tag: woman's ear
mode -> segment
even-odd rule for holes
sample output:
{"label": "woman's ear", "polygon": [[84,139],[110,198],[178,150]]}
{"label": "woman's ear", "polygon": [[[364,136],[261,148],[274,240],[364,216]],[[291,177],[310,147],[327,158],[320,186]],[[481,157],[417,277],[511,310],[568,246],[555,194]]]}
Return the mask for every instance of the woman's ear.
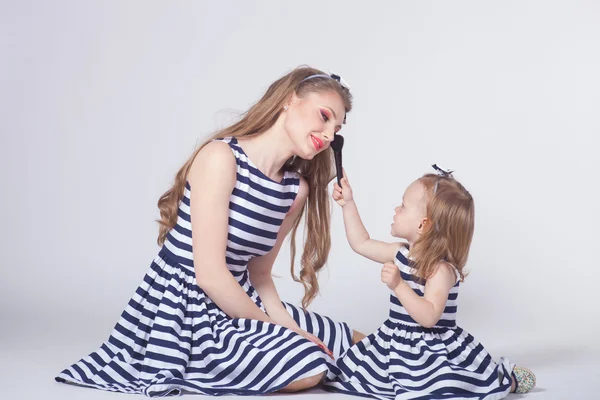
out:
{"label": "woman's ear", "polygon": [[286,104],[289,106],[287,107],[291,107],[298,104],[299,103],[301,99],[297,95],[295,91],[294,91],[291,96],[288,100]]}

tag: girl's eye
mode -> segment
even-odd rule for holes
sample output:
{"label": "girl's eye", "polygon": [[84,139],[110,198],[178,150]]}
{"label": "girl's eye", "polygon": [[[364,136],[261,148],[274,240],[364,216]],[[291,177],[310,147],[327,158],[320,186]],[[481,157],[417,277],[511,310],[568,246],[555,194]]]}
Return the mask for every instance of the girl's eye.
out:
{"label": "girl's eye", "polygon": [[321,112],[321,115],[324,121],[327,122],[329,121],[329,118],[327,114],[323,112]]}

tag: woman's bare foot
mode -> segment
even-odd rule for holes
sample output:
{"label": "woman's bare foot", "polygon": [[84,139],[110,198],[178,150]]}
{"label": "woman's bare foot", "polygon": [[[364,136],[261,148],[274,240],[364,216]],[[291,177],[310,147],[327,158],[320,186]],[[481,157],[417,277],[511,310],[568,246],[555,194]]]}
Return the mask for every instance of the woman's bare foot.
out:
{"label": "woman's bare foot", "polygon": [[359,342],[367,336],[360,332],[359,331],[353,330],[353,336],[352,340],[353,344],[355,344]]}

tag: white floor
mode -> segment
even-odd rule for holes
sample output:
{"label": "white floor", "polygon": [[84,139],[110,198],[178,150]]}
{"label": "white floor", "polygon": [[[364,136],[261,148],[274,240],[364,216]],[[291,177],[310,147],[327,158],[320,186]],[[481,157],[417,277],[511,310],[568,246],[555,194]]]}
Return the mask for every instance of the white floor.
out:
{"label": "white floor", "polygon": [[[78,399],[103,400],[144,398],[140,396],[114,393],[56,383],[53,377],[65,367],[91,351],[89,338],[67,343],[64,339],[56,339],[56,326],[49,329],[47,334],[35,337],[27,333],[33,330],[23,329],[19,335],[11,334],[5,330],[0,337],[0,382],[2,389],[0,399],[7,400],[36,399],[59,399],[63,400]],[[562,347],[540,343],[539,347],[526,349],[500,349],[500,354],[504,354],[535,371],[539,386],[529,395],[509,395],[509,399],[579,400],[600,399],[600,352],[582,347]],[[330,399],[345,399],[360,398],[339,394],[328,393],[318,389],[314,389],[308,392],[291,395],[270,395],[269,398],[280,398],[293,396],[299,399],[309,398],[313,400]],[[185,395],[191,399],[200,397],[195,395]]]}

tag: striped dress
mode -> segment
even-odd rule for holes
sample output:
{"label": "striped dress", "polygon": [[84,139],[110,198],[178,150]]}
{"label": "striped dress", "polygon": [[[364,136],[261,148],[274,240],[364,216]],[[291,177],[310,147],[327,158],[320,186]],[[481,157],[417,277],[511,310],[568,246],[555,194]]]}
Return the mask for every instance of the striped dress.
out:
{"label": "striped dress", "polygon": [[[389,317],[378,330],[353,346],[337,360],[338,373],[333,370],[328,374],[325,384],[326,390],[382,399],[501,399],[509,393],[511,385],[511,375],[514,365],[502,357],[497,364],[476,339],[456,325],[456,318],[459,281],[458,273],[456,283],[450,292],[443,315],[433,328],[423,328],[411,317],[394,294],[390,296],[390,310]],[[395,262],[403,278],[420,297],[424,294],[424,282],[413,275],[414,270],[409,266],[408,249],[403,246],[396,256]]]}
{"label": "striped dress", "polygon": [[[230,318],[198,286],[193,266],[190,200],[191,186],[187,184],[179,209],[178,220],[107,340],[97,350],[61,372],[55,380],[111,391],[145,394],[149,397],[181,394],[187,392],[211,395],[248,395],[269,393],[283,388],[294,381],[336,368],[334,362],[319,347],[290,330],[278,325],[241,318]],[[275,182],[258,170],[239,145],[235,138],[219,139],[229,144],[237,164],[237,181],[230,197],[228,236],[225,258],[228,269],[255,304],[264,311],[264,306],[249,280],[248,263],[253,257],[266,254],[274,246],[279,228],[297,194],[300,181],[297,172],[286,172],[281,182]],[[284,305],[301,328],[319,337],[338,358],[351,344],[352,332],[347,325],[288,304]]]}

